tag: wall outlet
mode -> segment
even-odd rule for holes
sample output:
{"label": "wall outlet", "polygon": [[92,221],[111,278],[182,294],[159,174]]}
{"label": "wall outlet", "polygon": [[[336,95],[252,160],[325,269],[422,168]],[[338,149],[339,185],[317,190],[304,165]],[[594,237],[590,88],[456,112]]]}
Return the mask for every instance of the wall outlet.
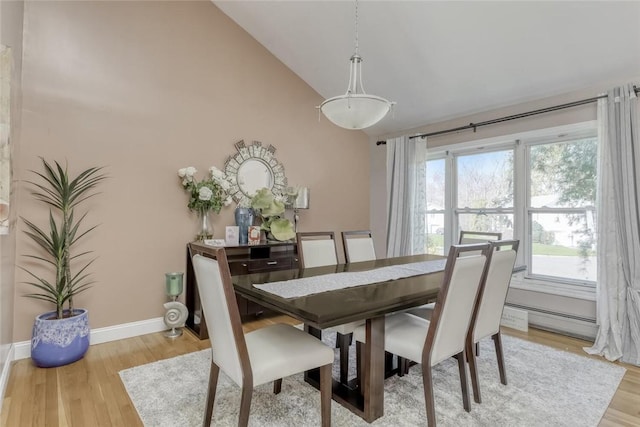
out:
{"label": "wall outlet", "polygon": [[517,309],[505,306],[503,312],[501,320],[501,325],[507,327],[526,332],[528,331],[528,312],[524,310]]}

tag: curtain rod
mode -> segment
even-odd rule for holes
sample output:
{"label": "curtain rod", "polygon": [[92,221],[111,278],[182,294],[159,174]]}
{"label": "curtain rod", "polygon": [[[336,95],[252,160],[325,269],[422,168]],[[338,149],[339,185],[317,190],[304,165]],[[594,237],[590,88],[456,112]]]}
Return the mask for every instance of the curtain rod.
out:
{"label": "curtain rod", "polygon": [[[466,125],[454,128],[428,133],[411,136],[408,138],[410,139],[435,136],[472,129],[475,133],[478,127],[499,123],[545,113],[596,102],[599,99],[609,96],[605,94],[599,96],[554,106],[517,114],[476,123],[470,123]],[[376,145],[386,145],[386,141],[377,141]],[[634,85],[634,92],[638,94],[640,89]]]}

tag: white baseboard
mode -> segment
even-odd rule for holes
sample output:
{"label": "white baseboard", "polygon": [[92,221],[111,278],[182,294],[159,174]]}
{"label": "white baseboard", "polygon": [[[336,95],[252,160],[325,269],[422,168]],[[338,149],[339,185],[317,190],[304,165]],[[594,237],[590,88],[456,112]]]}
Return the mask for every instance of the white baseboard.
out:
{"label": "white baseboard", "polygon": [[[90,330],[90,345],[103,343],[163,331],[167,329],[162,317],[123,324]],[[30,357],[30,341],[15,342],[12,348],[15,348],[14,355],[12,360],[18,360]]]}
{"label": "white baseboard", "polygon": [[4,399],[5,392],[11,370],[11,363],[14,359],[14,350],[15,346],[12,344],[9,349],[6,359],[3,362],[3,367],[2,372],[0,378],[0,401],[3,401]]}

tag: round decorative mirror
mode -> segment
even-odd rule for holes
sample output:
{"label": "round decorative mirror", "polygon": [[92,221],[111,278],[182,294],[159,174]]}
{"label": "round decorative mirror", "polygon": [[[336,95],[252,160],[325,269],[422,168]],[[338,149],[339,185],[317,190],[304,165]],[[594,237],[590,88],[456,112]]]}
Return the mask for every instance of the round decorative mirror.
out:
{"label": "round decorative mirror", "polygon": [[286,189],[287,183],[283,166],[274,156],[276,149],[271,145],[264,147],[260,141],[254,141],[248,147],[242,139],[234,145],[238,152],[225,161],[225,172],[231,183],[230,193],[235,201],[239,204],[247,203],[252,196],[261,188],[268,188],[276,192],[282,192]]}

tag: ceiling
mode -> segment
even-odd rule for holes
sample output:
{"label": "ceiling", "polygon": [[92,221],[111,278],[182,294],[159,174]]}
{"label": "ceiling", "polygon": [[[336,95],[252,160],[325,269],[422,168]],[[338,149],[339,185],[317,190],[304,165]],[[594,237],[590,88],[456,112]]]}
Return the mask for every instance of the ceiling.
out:
{"label": "ceiling", "polygon": [[[362,1],[358,2],[359,53],[364,58],[362,74],[365,92],[398,102],[394,112],[366,131],[370,136],[382,136],[444,120],[590,87],[640,76],[640,1],[623,2],[513,1]],[[237,1],[212,1],[324,98],[344,94],[347,88],[350,57],[355,50],[355,3],[351,1]]]}

